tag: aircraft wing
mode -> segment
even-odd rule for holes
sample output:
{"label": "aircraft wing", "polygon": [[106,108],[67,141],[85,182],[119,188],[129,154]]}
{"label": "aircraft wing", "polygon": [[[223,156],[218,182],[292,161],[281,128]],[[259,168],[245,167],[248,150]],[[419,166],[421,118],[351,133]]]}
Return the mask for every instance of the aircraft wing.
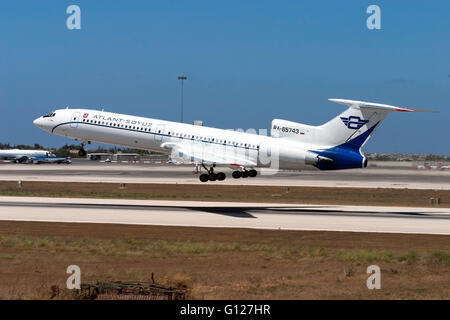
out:
{"label": "aircraft wing", "polygon": [[226,148],[204,148],[200,145],[190,144],[163,143],[161,147],[171,150],[171,157],[178,157],[195,162],[203,163],[208,164],[223,165],[240,166],[252,167],[257,165],[254,161],[240,157],[235,156],[233,152],[226,152]]}

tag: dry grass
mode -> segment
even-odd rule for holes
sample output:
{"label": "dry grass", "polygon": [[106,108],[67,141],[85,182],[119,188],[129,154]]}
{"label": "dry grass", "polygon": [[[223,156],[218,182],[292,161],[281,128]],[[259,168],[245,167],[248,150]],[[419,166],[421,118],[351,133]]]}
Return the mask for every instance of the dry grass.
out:
{"label": "dry grass", "polygon": [[213,201],[252,202],[294,203],[309,204],[335,204],[389,206],[430,207],[430,198],[440,198],[440,207],[450,207],[450,190],[425,190],[403,189],[371,188],[300,187],[258,186],[206,185],[160,184],[126,184],[125,189],[120,189],[118,183],[80,183],[48,182],[24,182],[21,190],[17,189],[17,181],[1,181],[0,186],[0,195],[19,196],[79,197],[104,198],[190,200]]}
{"label": "dry grass", "polygon": [[[52,286],[64,287],[67,278],[66,267],[72,264],[79,265],[82,271],[82,282],[91,283],[98,281],[149,281],[154,271],[156,281],[164,284],[183,285],[190,287],[189,297],[196,299],[416,299],[450,299],[450,236],[362,233],[322,232],[176,227],[23,222],[9,222],[1,221],[0,226],[0,298],[50,299]],[[382,290],[368,290],[366,286],[366,268],[371,264],[378,264],[382,270]],[[60,298],[72,298],[69,292],[61,290]]]}

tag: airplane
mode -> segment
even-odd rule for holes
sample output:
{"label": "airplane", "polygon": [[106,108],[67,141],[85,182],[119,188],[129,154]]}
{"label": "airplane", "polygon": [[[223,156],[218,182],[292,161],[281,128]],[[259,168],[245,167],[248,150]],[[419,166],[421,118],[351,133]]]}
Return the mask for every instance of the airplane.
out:
{"label": "airplane", "polygon": [[58,157],[54,156],[56,157],[35,157],[28,160],[34,164],[38,164],[47,163],[54,164],[52,163],[61,164],[70,164],[73,162],[72,161],[71,157]]}
{"label": "airplane", "polygon": [[[361,149],[388,113],[399,112],[428,111],[369,102],[344,99],[329,99],[330,101],[348,106],[346,110],[331,120],[319,126],[313,126],[275,118],[271,124],[271,136],[266,136],[188,124],[87,109],[59,109],[34,120],[34,125],[41,129],[50,133],[82,141],[79,156],[86,156],[84,145],[92,141],[138,149],[168,153],[189,160],[194,163],[201,182],[225,180],[226,176],[224,172],[215,172],[216,166],[233,168],[232,177],[236,179],[240,178],[255,177],[258,169],[302,170],[315,167],[320,170],[337,170],[355,168],[363,168],[367,166],[367,158],[361,153]],[[202,167],[207,172],[201,173]]]}
{"label": "airplane", "polygon": [[0,159],[5,160],[12,160],[17,163],[21,163],[28,162],[26,161],[35,157],[54,157],[56,156],[52,153],[48,151],[44,150],[28,150],[14,149],[11,149],[7,150],[0,150]]}

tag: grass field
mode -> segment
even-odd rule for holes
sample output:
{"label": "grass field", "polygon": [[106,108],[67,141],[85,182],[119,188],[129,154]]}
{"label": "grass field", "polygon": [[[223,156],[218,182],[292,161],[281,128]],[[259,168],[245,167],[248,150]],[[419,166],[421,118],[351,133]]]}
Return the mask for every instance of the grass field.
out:
{"label": "grass field", "polygon": [[[432,235],[358,233],[205,228],[62,223],[16,222],[0,221],[0,299],[48,299],[51,294],[51,286],[65,287],[67,266],[75,264],[81,267],[82,283],[94,283],[98,281],[149,281],[152,271],[157,282],[165,284],[187,283],[189,290],[188,297],[192,299],[450,299],[450,236]],[[368,290],[366,286],[366,268],[373,263],[381,267],[381,290]],[[63,290],[60,298],[71,298],[70,294]]]}
{"label": "grass field", "polygon": [[441,207],[450,207],[450,190],[425,190],[403,189],[371,188],[300,187],[260,186],[206,185],[160,184],[127,184],[122,189],[118,183],[75,183],[53,182],[23,182],[23,187],[19,190],[16,181],[1,181],[0,186],[0,195],[15,196],[83,197],[98,198],[156,199],[183,200],[250,202],[294,203],[307,204],[335,204],[358,205],[393,206],[428,207],[433,206],[430,201],[431,198],[439,198]]}

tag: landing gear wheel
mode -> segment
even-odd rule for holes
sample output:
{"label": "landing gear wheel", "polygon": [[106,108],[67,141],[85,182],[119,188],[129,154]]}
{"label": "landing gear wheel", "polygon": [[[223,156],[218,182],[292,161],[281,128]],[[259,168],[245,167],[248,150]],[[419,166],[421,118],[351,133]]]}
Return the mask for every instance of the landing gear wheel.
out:
{"label": "landing gear wheel", "polygon": [[[206,170],[206,173],[201,174],[199,177],[199,178],[201,182],[214,181],[219,180],[217,181],[222,181],[226,179],[226,177],[225,173],[222,172],[214,173],[214,169],[215,165],[212,165],[212,167],[208,168],[202,162],[201,166]],[[200,165],[198,165],[197,170],[199,169]]]}
{"label": "landing gear wheel", "polygon": [[225,180],[226,176],[225,173],[221,172],[217,173],[217,180],[221,181]]}
{"label": "landing gear wheel", "polygon": [[81,148],[78,153],[79,156],[81,157],[85,157],[87,153],[86,152],[84,149],[85,148]]}
{"label": "landing gear wheel", "polygon": [[237,179],[241,177],[241,172],[239,171],[233,171],[232,176],[233,178]]}
{"label": "landing gear wheel", "polygon": [[243,171],[242,174],[242,178],[247,178],[249,175],[248,171]]}
{"label": "landing gear wheel", "polygon": [[257,173],[258,172],[254,169],[248,171],[248,176],[251,177],[256,177]]}

